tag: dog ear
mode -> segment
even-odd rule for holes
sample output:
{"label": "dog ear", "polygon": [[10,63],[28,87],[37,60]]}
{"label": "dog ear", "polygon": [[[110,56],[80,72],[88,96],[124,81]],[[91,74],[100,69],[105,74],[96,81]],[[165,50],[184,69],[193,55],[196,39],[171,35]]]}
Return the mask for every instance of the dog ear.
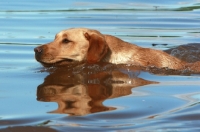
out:
{"label": "dog ear", "polygon": [[104,56],[107,52],[108,48],[108,46],[103,36],[100,35],[96,33],[91,34],[91,35],[87,33],[84,33],[84,35],[89,42],[89,46],[86,60],[87,60],[88,63],[95,63],[100,61]]}

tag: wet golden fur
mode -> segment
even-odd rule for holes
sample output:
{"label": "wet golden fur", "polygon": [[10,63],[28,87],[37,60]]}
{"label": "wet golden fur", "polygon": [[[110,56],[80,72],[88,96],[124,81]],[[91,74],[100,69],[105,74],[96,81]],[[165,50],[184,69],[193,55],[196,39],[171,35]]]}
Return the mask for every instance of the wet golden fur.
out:
{"label": "wet golden fur", "polygon": [[163,67],[167,67],[171,69],[182,69],[189,64],[176,58],[162,51],[153,49],[140,47],[134,44],[129,43],[122,40],[114,36],[103,34],[102,35],[99,31],[85,28],[72,28],[70,29],[64,30],[58,33],[53,41],[47,44],[45,44],[35,48],[35,56],[36,60],[40,62],[44,65],[63,64],[69,64],[77,62],[84,62],[91,63],[104,62],[116,64],[133,64],[146,67],[147,66],[154,66],[159,68]]}

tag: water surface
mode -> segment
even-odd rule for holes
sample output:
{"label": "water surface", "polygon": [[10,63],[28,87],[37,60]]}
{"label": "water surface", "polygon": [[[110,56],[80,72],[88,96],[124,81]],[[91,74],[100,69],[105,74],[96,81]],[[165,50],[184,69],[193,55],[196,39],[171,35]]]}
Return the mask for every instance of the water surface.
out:
{"label": "water surface", "polygon": [[61,30],[73,27],[85,27],[99,30],[102,33],[114,35],[124,40],[141,46],[164,50],[184,44],[200,42],[200,4],[198,0],[178,0],[160,1],[154,0],[150,2],[146,0],[138,0],[134,1],[128,0],[107,1],[95,2],[90,0],[84,1],[70,1],[36,0],[32,1],[20,0],[16,1],[9,0],[0,2],[0,93],[0,131],[6,131],[10,130],[21,131],[29,131],[33,130],[42,131],[115,131],[136,131],[140,132],[147,131],[190,131],[194,132],[200,130],[199,126],[200,122],[200,105],[199,74],[192,74],[188,76],[184,74],[178,75],[159,75],[144,71],[138,71],[130,72],[127,67],[125,69],[108,65],[104,67],[96,65],[92,66],[86,66],[76,69],[69,67],[65,69],[44,69],[34,58],[33,48],[39,45],[52,41],[56,33]]}

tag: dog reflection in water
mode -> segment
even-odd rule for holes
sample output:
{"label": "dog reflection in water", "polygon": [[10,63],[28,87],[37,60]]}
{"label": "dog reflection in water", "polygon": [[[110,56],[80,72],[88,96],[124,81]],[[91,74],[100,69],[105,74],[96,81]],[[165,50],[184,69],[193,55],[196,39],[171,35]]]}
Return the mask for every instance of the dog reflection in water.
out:
{"label": "dog reflection in water", "polygon": [[128,74],[112,67],[105,69],[105,67],[99,67],[98,65],[94,65],[89,68],[81,69],[81,72],[75,72],[72,70],[65,68],[59,68],[46,77],[43,84],[39,85],[37,89],[37,100],[41,101],[50,102],[58,102],[58,109],[50,113],[60,113],[72,115],[84,115],[99,112],[112,110],[116,109],[113,107],[108,107],[103,105],[103,101],[107,99],[115,98],[128,95],[132,93],[131,90],[132,88],[145,85],[158,83],[157,82],[149,81],[139,78],[137,76],[139,72],[137,69],[135,70],[132,69],[132,72]]}

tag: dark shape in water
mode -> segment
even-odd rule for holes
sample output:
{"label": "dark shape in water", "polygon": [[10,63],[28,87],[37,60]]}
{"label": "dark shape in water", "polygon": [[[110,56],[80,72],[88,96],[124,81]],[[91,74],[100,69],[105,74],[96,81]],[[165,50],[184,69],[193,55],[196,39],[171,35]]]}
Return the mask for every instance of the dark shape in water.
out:
{"label": "dark shape in water", "polygon": [[175,57],[186,62],[193,63],[199,61],[200,61],[200,43],[192,43],[190,44],[185,45],[181,45],[177,47],[175,47],[164,51],[167,53],[170,54]]}

